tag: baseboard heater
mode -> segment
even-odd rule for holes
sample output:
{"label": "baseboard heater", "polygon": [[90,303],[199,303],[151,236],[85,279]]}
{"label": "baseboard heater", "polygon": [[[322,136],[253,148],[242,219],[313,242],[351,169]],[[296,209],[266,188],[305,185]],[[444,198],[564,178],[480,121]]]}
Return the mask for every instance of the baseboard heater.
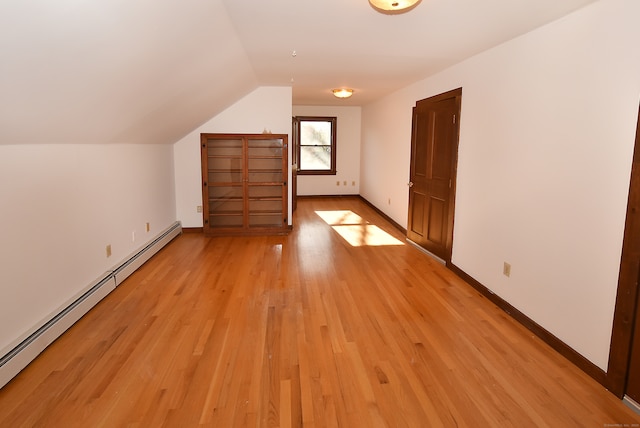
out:
{"label": "baseboard heater", "polygon": [[116,286],[120,285],[124,280],[134,272],[154,255],[162,248],[182,232],[181,222],[176,222],[147,245],[138,251],[125,258],[125,261],[112,270]]}
{"label": "baseboard heater", "polygon": [[637,402],[630,397],[626,395],[623,398],[623,402],[635,412],[640,415],[640,403]]}
{"label": "baseboard heater", "polygon": [[0,358],[0,389],[5,385],[69,328],[99,302],[174,238],[182,233],[181,222],[175,222],[169,227],[144,247],[128,256],[123,261],[101,276],[87,287],[87,291],[80,296],[36,330],[6,354]]}

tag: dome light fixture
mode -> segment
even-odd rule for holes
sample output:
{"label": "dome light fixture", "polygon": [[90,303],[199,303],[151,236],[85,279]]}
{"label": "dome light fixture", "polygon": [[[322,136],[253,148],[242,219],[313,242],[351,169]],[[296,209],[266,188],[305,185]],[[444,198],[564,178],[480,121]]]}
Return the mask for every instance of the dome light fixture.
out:
{"label": "dome light fixture", "polygon": [[340,88],[336,89],[332,90],[334,96],[338,98],[348,98],[352,96],[353,94],[353,89],[345,88]]}
{"label": "dome light fixture", "polygon": [[386,14],[399,14],[407,12],[411,10],[417,6],[422,0],[369,0],[370,5],[379,12]]}

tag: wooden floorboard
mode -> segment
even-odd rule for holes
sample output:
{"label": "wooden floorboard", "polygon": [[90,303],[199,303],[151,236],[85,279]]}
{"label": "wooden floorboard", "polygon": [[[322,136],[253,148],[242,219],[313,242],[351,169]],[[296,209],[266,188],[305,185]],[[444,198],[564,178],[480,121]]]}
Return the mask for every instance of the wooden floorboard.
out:
{"label": "wooden floorboard", "polygon": [[358,198],[299,199],[292,232],[289,236],[208,238],[196,233],[179,236],[115,290],[0,391],[0,427],[360,427],[571,427],[638,426],[640,418],[609,392],[528,331],[441,264],[406,243],[399,231]]}

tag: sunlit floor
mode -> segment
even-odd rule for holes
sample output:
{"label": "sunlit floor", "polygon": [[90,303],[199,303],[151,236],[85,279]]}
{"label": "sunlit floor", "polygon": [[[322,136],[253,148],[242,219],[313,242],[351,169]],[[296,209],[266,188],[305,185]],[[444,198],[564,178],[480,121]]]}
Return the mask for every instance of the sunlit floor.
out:
{"label": "sunlit floor", "polygon": [[372,246],[395,245],[405,245],[403,242],[381,229],[377,225],[372,224],[350,210],[335,210],[331,211],[314,211],[319,216],[352,246]]}

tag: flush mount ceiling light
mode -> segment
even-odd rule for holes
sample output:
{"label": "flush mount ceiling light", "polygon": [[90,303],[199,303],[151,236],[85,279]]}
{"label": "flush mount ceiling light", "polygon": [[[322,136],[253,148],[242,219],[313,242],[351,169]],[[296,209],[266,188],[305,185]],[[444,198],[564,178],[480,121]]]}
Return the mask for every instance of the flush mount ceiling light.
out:
{"label": "flush mount ceiling light", "polygon": [[369,0],[370,5],[379,12],[386,14],[398,14],[407,12],[413,9],[419,4],[421,0]]}
{"label": "flush mount ceiling light", "polygon": [[353,89],[345,88],[341,88],[337,89],[333,89],[332,91],[334,96],[338,98],[348,98],[352,96],[353,94]]}

